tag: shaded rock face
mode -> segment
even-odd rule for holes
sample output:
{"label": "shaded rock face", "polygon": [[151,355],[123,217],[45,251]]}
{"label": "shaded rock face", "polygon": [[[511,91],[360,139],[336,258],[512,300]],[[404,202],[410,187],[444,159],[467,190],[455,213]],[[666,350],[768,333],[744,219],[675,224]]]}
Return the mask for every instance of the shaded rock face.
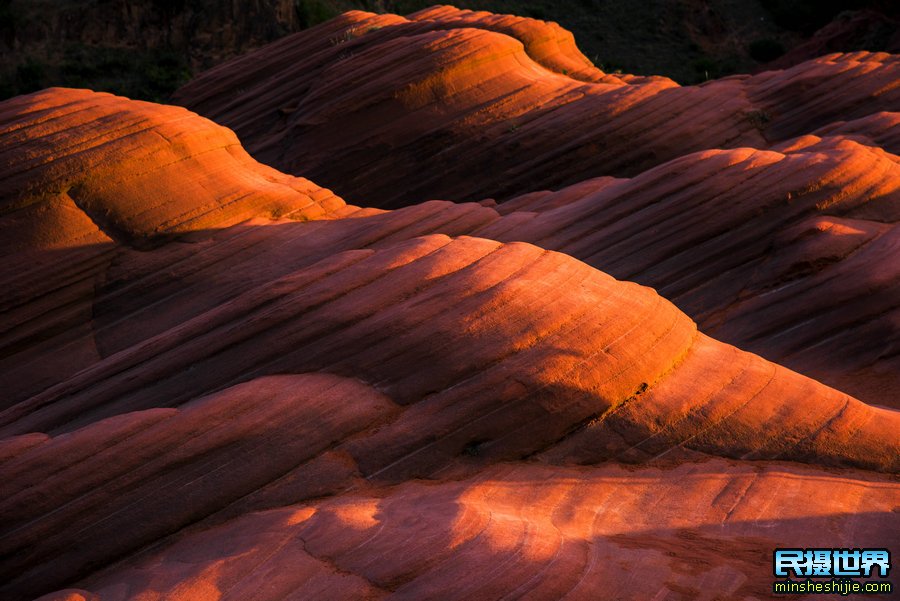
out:
{"label": "shaded rock face", "polygon": [[[899,277],[895,249],[900,182],[897,157],[900,122],[900,63],[895,55],[864,53],[825,56],[785,70],[730,78],[695,87],[679,87],[668,79],[609,75],[591,66],[560,28],[530,19],[438,7],[405,17],[354,12],[204,73],[178,93],[179,101],[232,127],[256,157],[290,171],[306,174],[368,204],[390,207],[429,198],[467,199],[498,198],[502,221],[472,233],[495,239],[527,241],[572,255],[615,276],[652,286],[696,320],[702,330],[875,403],[894,405],[899,373],[897,314]],[[570,184],[553,196],[539,190]]]}
{"label": "shaded rock face", "polygon": [[[667,89],[686,98],[728,85],[804,110],[791,119],[787,107],[758,147],[696,148],[715,141],[709,132],[671,134],[673,159],[657,156],[629,176],[581,166],[590,176],[557,191],[520,187],[506,203],[429,201],[393,210],[368,208],[365,193],[344,199],[302,177],[284,174],[249,157],[232,131],[185,109],[78,90],[52,89],[0,103],[0,389],[0,559],[0,597],[56,599],[535,599],[765,597],[770,591],[774,547],[896,547],[900,417],[897,396],[897,109],[883,81],[896,59],[886,55],[834,56],[782,72],[682,89],[668,82],[607,75],[582,62],[567,32],[514,19],[442,8],[405,18],[351,13],[303,38],[327,58],[335,45],[326,37],[352,23],[381,23],[360,36],[385,36],[367,50],[375,64],[388,65],[404,51],[433,77],[405,91],[426,113],[385,100],[375,127],[388,138],[406,116],[443,112],[446,125],[482,123],[490,150],[493,104],[472,117],[468,85],[479,77],[493,94],[527,71],[533,81],[520,94],[579,94],[650,100]],[[371,96],[393,97],[394,83],[346,57],[318,70],[313,88],[272,62],[267,85],[292,76],[306,103],[278,116],[302,115],[319,135],[337,123],[348,76]],[[231,67],[194,85],[214,105]],[[553,135],[565,156],[567,130],[533,126],[535,150]],[[607,127],[628,127],[633,114],[597,104]],[[372,168],[338,152],[331,160],[350,177]],[[462,182],[473,195],[503,178],[488,171]],[[340,129],[350,136],[372,115],[347,111]],[[823,93],[857,81],[847,103]],[[418,156],[422,177],[438,171],[427,156]],[[477,58],[459,69],[443,61],[449,56]],[[294,53],[289,39],[265,56]],[[279,145],[287,149],[296,130],[287,127]],[[564,103],[546,113],[569,120]],[[462,163],[465,144],[446,147]],[[378,161],[404,163],[390,150]],[[250,124],[254,98],[245,97]]]}
{"label": "shaded rock face", "polygon": [[[500,240],[523,240],[570,254],[615,276],[651,286],[695,319],[702,331],[786,365],[874,403],[896,405],[900,364],[896,352],[900,275],[897,249],[900,208],[900,167],[895,156],[877,147],[865,134],[851,134],[868,127],[877,138],[899,131],[900,115],[883,113],[845,125],[824,137],[806,136],[766,151],[748,149],[706,151],[685,156],[630,179],[604,180],[601,187],[578,185],[556,193],[526,195],[499,206],[505,217],[475,232],[479,235]],[[883,131],[874,124],[890,123]]]}
{"label": "shaded rock face", "polygon": [[840,120],[864,118],[875,112],[895,110],[900,102],[900,63],[894,55],[869,53],[830,55],[787,69],[752,76],[736,76],[694,87],[680,87],[667,78],[610,76],[588,66],[573,44],[546,23],[439,7],[403,17],[355,12],[296,34],[204,73],[175,93],[175,101],[232,128],[253,156],[282,170],[304,175],[350,198],[364,196],[369,204],[391,208],[430,199],[477,200],[488,197],[504,200],[526,191],[557,187],[600,176],[632,176],[690,152],[716,148],[766,148]]}
{"label": "shaded rock face", "polygon": [[791,49],[782,56],[768,63],[765,67],[772,69],[788,67],[830,53],[864,49],[885,51],[894,54],[900,53],[900,20],[895,7],[892,15],[869,9],[857,11],[850,11],[839,14],[832,22],[824,26],[808,39]]}

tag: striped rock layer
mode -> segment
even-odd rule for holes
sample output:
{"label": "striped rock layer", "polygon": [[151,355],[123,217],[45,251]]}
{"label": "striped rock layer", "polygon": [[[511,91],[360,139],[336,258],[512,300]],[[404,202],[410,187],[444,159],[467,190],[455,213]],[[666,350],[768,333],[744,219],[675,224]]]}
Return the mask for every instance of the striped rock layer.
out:
{"label": "striped rock layer", "polygon": [[[772,137],[756,149],[716,142],[711,132],[646,135],[662,145],[682,141],[631,172],[579,165],[570,186],[552,192],[511,179],[508,203],[424,202],[395,210],[359,209],[303,178],[285,175],[250,158],[230,130],[185,110],[76,90],[50,90],[0,103],[0,226],[3,249],[0,295],[0,598],[68,599],[757,599],[769,595],[774,547],[896,547],[900,416],[897,405],[897,160],[891,90],[878,83],[895,59],[859,55],[809,63],[794,74],[767,74],[773,98],[813,99],[801,116],[772,118]],[[512,69],[483,80],[483,94],[499,94],[526,69],[535,79],[524,95],[575,85],[610,124],[628,116],[599,102],[603,95],[711,94],[717,86],[753,87],[740,77],[695,88],[601,73],[584,61],[568,34],[552,24],[438,8],[405,18],[354,13],[269,47],[268,80],[290,80],[309,106],[281,113],[278,119],[306,119],[315,108],[323,133],[342,110],[319,85],[363,96],[336,83],[353,72],[357,88],[381,89],[357,57],[390,63],[404,50],[412,63],[394,62],[395,78],[430,63],[435,87],[421,89],[424,113],[445,110],[448,127],[471,127],[461,109],[473,92],[463,84],[500,61]],[[331,162],[361,181],[398,158],[392,150],[367,167],[335,149],[345,141],[335,129]],[[228,73],[256,82],[256,71],[225,66],[192,84],[212,104],[230,101],[217,86]],[[822,88],[870,99],[872,113],[822,102],[806,86],[813,73]],[[321,53],[311,89],[286,66],[298,63],[298,40]],[[475,199],[504,178],[485,166],[460,184]],[[339,126],[362,136],[361,122],[386,131],[404,124],[348,111]],[[269,125],[250,116],[268,97],[259,90],[230,106],[262,133]],[[283,123],[278,148],[327,152]],[[566,130],[536,123],[530,141],[566,140]],[[381,204],[375,187],[347,198],[358,205]],[[536,111],[562,120],[569,102]],[[328,62],[338,46],[355,53]],[[841,90],[843,77],[860,78],[857,86]],[[460,78],[451,95],[442,76]],[[636,137],[619,154],[640,148]]]}
{"label": "striped rock layer", "polygon": [[765,149],[839,121],[857,120],[882,111],[900,111],[900,58],[884,53],[830,54],[785,70],[711,81],[699,86],[681,87],[667,78],[608,75],[593,67],[556,24],[439,7],[404,17],[355,11],[293,35],[205,72],[174,94],[176,102],[233,129],[252,156],[283,171],[305,175],[349,198],[365,198],[368,205],[391,208],[437,198],[454,200],[507,199],[527,191],[560,187],[598,176],[632,176],[685,154],[707,149],[751,147]]}
{"label": "striped rock layer", "polygon": [[391,208],[435,198],[457,201],[497,199],[505,220],[473,234],[506,241],[526,241],[566,253],[616,277],[652,286],[696,321],[702,331],[776,361],[875,404],[896,406],[900,379],[900,276],[895,225],[900,214],[900,62],[894,54],[860,53],[825,56],[788,69],[682,87],[669,80],[604,74],[592,66],[556,24],[437,6],[406,17],[352,12],[206,72],[176,93],[176,101],[234,129],[253,156],[287,171],[311,177],[361,204]]}

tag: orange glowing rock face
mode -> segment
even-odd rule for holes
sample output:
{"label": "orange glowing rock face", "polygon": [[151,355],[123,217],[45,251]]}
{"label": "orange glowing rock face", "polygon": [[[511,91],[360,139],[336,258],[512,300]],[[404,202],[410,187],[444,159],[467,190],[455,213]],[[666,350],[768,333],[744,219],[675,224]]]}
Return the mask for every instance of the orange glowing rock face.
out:
{"label": "orange glowing rock face", "polygon": [[[568,31],[539,21],[438,7],[404,17],[353,12],[210,71],[183,89],[177,98],[204,114],[82,90],[52,89],[0,103],[0,483],[0,598],[63,601],[197,599],[759,599],[770,595],[775,547],[897,547],[900,443],[898,336],[900,175],[897,57],[867,54],[828,56],[787,70],[681,88],[666,79],[604,74],[579,53]],[[301,176],[320,175],[353,205]]]}
{"label": "orange glowing rock face", "polygon": [[[4,250],[11,251],[75,246],[110,238],[131,246],[151,246],[156,238],[234,224],[255,216],[315,219],[347,213],[343,200],[305,179],[287,176],[250,158],[231,131],[178,107],[139,102],[83,90],[52,89],[5,102],[0,110],[0,133],[3,137],[0,203],[25,211],[4,217],[16,220],[17,238],[4,239]],[[43,224],[46,219],[55,221],[50,227]]]}
{"label": "orange glowing rock face", "polygon": [[696,320],[702,331],[788,366],[873,403],[896,406],[900,380],[900,358],[890,350],[900,343],[896,324],[900,294],[900,263],[896,254],[900,208],[900,163],[895,155],[839,135],[802,141],[778,151],[745,149],[708,151],[690,154],[632,178],[600,181],[601,188],[574,186],[540,199],[531,194],[500,205],[505,217],[473,233],[493,239],[526,241],[569,254],[615,276],[652,286]]}
{"label": "orange glowing rock face", "polygon": [[438,7],[403,18],[354,11],[205,72],[174,94],[175,101],[233,129],[253,156],[284,171],[306,176],[348,198],[365,198],[369,205],[392,208],[436,198],[456,200],[507,199],[536,189],[558,188],[602,175],[631,176],[691,152],[714,148],[767,147],[840,121],[863,119],[882,111],[896,111],[900,105],[900,58],[884,53],[831,54],[784,70],[749,76],[735,76],[693,87],[680,87],[669,79],[608,75],[593,67],[559,28],[539,21]]}

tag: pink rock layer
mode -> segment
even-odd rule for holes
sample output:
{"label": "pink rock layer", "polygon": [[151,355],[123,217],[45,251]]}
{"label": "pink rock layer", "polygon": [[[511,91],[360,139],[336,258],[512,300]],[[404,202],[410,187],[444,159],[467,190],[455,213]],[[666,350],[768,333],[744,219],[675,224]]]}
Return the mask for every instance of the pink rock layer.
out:
{"label": "pink rock layer", "polygon": [[490,599],[519,598],[535,600],[646,599],[762,599],[772,595],[772,548],[810,545],[830,547],[836,538],[849,537],[863,545],[884,545],[885,531],[895,525],[896,483],[853,472],[833,474],[786,464],[710,461],[663,468],[609,465],[586,468],[501,464],[462,481],[411,482],[373,494],[355,489],[335,497],[248,514],[211,527],[188,531],[163,550],[149,550],[84,582],[91,592],[69,590],[44,597],[42,601],[80,600],[261,599]]}
{"label": "pink rock layer", "polygon": [[[698,322],[703,331],[879,405],[897,406],[900,387],[900,277],[895,244],[900,188],[900,61],[885,53],[830,54],[787,69],[682,88],[665,79],[609,76],[592,68],[558,26],[528,19],[438,7],[406,17],[353,12],[204,73],[176,94],[177,101],[234,128],[253,155],[281,168],[325,182],[362,204],[392,207],[432,198],[459,200],[499,199],[498,212],[516,214],[474,234],[494,239],[527,241],[565,252],[617,277],[652,286]],[[532,216],[578,199],[584,202],[535,220]],[[563,189],[565,196],[546,197],[545,189]],[[628,176],[633,183],[611,186]]]}
{"label": "pink rock layer", "polygon": [[[82,91],[52,90],[0,103],[0,241],[0,389],[0,597],[12,599],[358,599],[759,598],[769,594],[774,547],[896,547],[900,413],[880,407],[896,378],[898,158],[878,146],[894,147],[896,112],[825,119],[830,108],[806,106],[818,130],[765,148],[685,152],[629,179],[597,173],[557,192],[523,186],[507,204],[432,201],[393,211],[358,209],[305,179],[284,175],[249,158],[230,131],[187,111]],[[514,48],[505,60],[530,68],[536,82],[564,81],[582,58],[559,27],[439,7],[405,19],[353,13],[315,31],[347,31],[347,23],[382,23],[322,45],[321,52],[370,36],[385,38],[367,50],[388,60],[401,50],[432,58],[498,44]],[[712,330],[869,393],[874,405],[707,335]],[[876,86],[894,59],[844,58],[806,66],[833,84],[835,64],[869,71],[860,84]],[[582,62],[576,85],[642,90],[671,83],[607,77]],[[464,70],[432,72],[437,87],[418,90],[435,106],[448,104],[442,77],[478,77]],[[317,75],[338,82],[353,63],[349,55]],[[327,113],[327,93],[309,105]],[[421,54],[422,35],[431,40],[433,55]]]}
{"label": "pink rock layer", "polygon": [[[231,133],[188,113],[86,92],[60,91],[19,98],[13,107],[42,106],[52,94],[88,105],[99,103],[88,122],[82,112],[42,112],[58,129],[49,133],[34,124],[34,109],[14,121],[20,125],[1,135],[13,149],[33,134],[37,148],[65,148],[81,129],[122,149],[103,163],[103,179],[91,175],[93,151],[51,155],[19,174],[12,163],[6,203],[7,251],[21,253],[0,267],[6,308],[6,373],[17,375],[5,384],[8,404],[20,400],[125,345],[106,335],[107,306],[123,321],[134,307],[116,307],[131,293],[115,290],[122,285],[156,297],[175,321],[203,297],[186,292],[184,278],[198,267],[171,268],[175,257],[199,248],[179,244],[158,253],[159,262],[140,252],[129,262],[115,258],[132,248],[147,248],[176,234],[223,228],[241,217],[280,218],[284,220],[316,221],[291,233],[244,236],[218,246],[213,258],[196,261],[211,272],[222,270],[223,252],[242,265],[242,279],[206,274],[202,278],[233,280],[220,297],[237,294],[267,277],[259,265],[262,255],[279,256],[283,265],[266,263],[265,269],[277,276],[297,265],[338,252],[431,233],[468,234],[504,241],[525,241],[566,253],[619,278],[651,286],[697,321],[702,331],[757,353],[876,405],[898,406],[900,358],[893,350],[900,342],[900,261],[896,261],[897,221],[900,210],[900,159],[873,144],[890,142],[899,114],[883,112],[866,119],[839,123],[764,151],[746,149],[702,151],[665,163],[634,178],[595,177],[557,192],[530,192],[502,204],[462,205],[433,202],[391,213],[353,208],[310,182],[271,172],[245,156],[246,168],[228,162],[227,177],[206,178],[206,165],[194,158],[147,167],[152,179],[135,178],[131,158],[141,153],[128,145],[142,142],[142,136],[121,136],[114,116],[171,111],[209,136]],[[149,128],[160,158],[179,151],[210,160],[220,151],[205,146],[164,148],[166,142]],[[188,191],[186,205],[204,207],[200,216],[177,213],[179,189]],[[131,322],[130,332],[159,332],[153,321]],[[69,345],[63,359],[43,360],[61,344]],[[71,190],[55,195],[33,195],[34,189]],[[91,202],[74,202],[71,189],[81,190]],[[131,263],[143,265],[139,274],[131,273]],[[153,219],[166,217],[166,227],[155,225]]]}

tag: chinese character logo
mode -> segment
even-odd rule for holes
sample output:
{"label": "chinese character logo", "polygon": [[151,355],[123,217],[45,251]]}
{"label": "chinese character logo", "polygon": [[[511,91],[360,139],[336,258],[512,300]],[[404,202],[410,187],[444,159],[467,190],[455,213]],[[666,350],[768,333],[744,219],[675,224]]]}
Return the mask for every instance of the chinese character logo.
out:
{"label": "chinese character logo", "polygon": [[831,549],[776,549],[774,553],[774,575],[780,577],[811,577],[815,578],[836,577],[887,577],[890,570],[890,551],[886,549],[855,549],[833,548]]}

